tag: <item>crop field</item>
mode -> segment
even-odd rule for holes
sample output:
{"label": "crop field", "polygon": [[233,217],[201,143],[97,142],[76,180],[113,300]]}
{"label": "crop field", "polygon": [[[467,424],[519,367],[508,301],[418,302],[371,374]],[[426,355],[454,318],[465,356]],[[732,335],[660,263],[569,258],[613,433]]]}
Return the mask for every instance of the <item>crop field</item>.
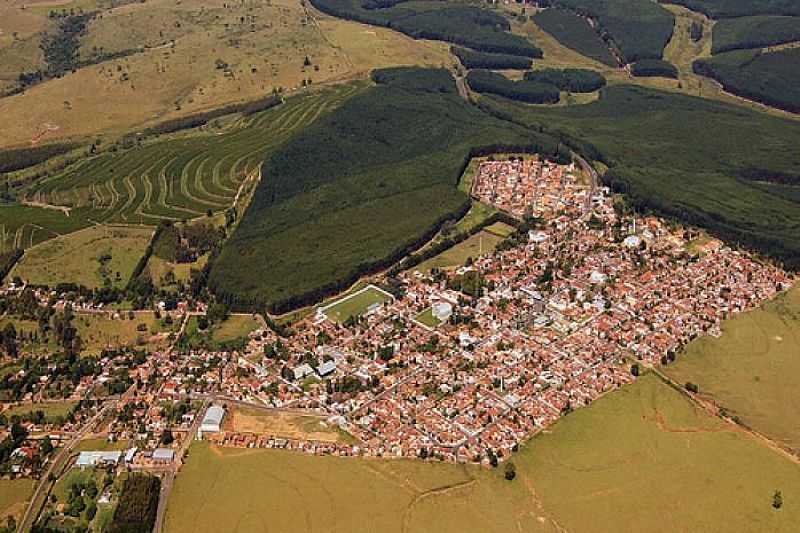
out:
{"label": "crop field", "polygon": [[719,20],[713,27],[713,45],[712,50],[714,54],[737,49],[745,49],[777,45],[791,42],[800,41],[800,17],[778,16],[766,15]]}
{"label": "crop field", "polygon": [[719,338],[704,337],[695,341],[678,357],[678,361],[665,369],[667,374],[680,383],[691,382],[699,385],[701,394],[711,399],[743,423],[768,436],[796,454],[800,453],[800,426],[796,423],[800,402],[800,397],[795,378],[800,369],[800,288],[796,288],[768,303],[762,308],[726,321],[723,325],[723,335]]}
{"label": "crop field", "polygon": [[[123,52],[131,55],[90,65],[26,89],[25,94],[0,99],[0,115],[5,119],[0,138],[0,147],[28,144],[33,139],[84,138],[99,134],[117,135],[169,119],[263,96],[278,88],[290,91],[301,88],[305,79],[316,85],[363,77],[372,68],[415,64],[440,65],[448,59],[447,46],[413,39],[385,28],[368,28],[353,22],[323,16],[299,0],[236,3],[195,1],[150,0],[147,4],[133,3],[86,2],[84,9],[100,9],[100,15],[92,19],[80,41],[80,59],[102,59],[103,55]],[[44,68],[39,31],[53,28],[46,14],[55,7],[44,4],[33,7],[29,1],[12,0],[0,10],[0,84],[13,87],[20,73]],[[12,34],[19,25],[20,37],[12,43]],[[307,55],[312,65],[303,65]]]}
{"label": "crop field", "polygon": [[346,99],[358,89],[359,85],[346,85],[323,91],[292,97],[284,104],[251,117],[242,118],[240,126],[232,131],[220,134],[204,133],[153,142],[121,152],[104,154],[77,164],[63,173],[39,182],[27,193],[32,201],[88,210],[86,217],[99,222],[118,222],[155,225],[162,220],[181,220],[205,215],[208,210],[221,211],[232,205],[243,182],[255,176],[264,157],[288,139],[294,133]]}
{"label": "crop field", "polygon": [[[389,532],[526,531],[723,531],[732,523],[744,530],[792,531],[800,513],[800,467],[734,427],[695,409],[688,400],[653,376],[645,376],[636,383],[613,393],[589,407],[572,413],[546,433],[535,437],[511,458],[517,467],[517,479],[505,482],[501,470],[409,460],[372,460],[310,456],[284,451],[225,449],[202,443],[193,444],[186,465],[178,477],[167,510],[166,529],[167,533],[258,530],[267,526],[282,531],[385,531]],[[774,490],[782,490],[785,504],[778,512],[770,504]]]}
{"label": "crop field", "polygon": [[105,286],[122,288],[128,282],[136,265],[144,253],[153,235],[153,228],[96,225],[77,232],[55,238],[29,249],[13,269],[11,275],[20,277],[28,283],[53,287],[60,283],[75,283],[91,288],[96,288]]}
{"label": "crop field", "polygon": [[72,212],[69,216],[60,210],[22,205],[0,206],[0,248],[4,253],[18,248],[23,249],[28,248],[46,240],[84,228],[90,225],[89,221],[78,212]]}
{"label": "crop field", "polygon": [[322,308],[321,309],[330,320],[341,323],[345,322],[352,317],[357,317],[363,315],[373,305],[380,305],[392,300],[391,295],[374,286],[370,285],[356,292]]}
{"label": "crop field", "polygon": [[7,516],[12,516],[18,521],[24,513],[26,504],[33,491],[35,483],[33,479],[27,478],[20,478],[15,480],[7,479],[0,479],[0,519],[4,525]]}
{"label": "crop field", "polygon": [[795,113],[800,113],[800,48],[791,48],[772,52],[762,52],[758,50],[740,50],[716,54],[712,58],[699,60],[694,63],[695,72],[712,78],[719,82],[727,92],[765,104]]}

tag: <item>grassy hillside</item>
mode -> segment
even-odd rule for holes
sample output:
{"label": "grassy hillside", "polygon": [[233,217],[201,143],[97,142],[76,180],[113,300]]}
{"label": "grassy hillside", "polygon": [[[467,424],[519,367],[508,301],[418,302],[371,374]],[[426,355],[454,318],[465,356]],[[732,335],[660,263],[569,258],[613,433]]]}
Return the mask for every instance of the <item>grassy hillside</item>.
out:
{"label": "grassy hillside", "polygon": [[785,16],[753,16],[731,19],[725,19],[716,23],[713,28],[713,43],[712,50],[714,54],[731,50],[753,48],[776,45],[800,40],[800,18]]}
{"label": "grassy hillside", "polygon": [[751,51],[747,50],[735,51],[718,54],[711,58],[698,60],[693,64],[694,72],[718,80],[726,91],[764,104],[795,113],[800,113],[800,47],[772,52]]}
{"label": "grassy hillside", "polygon": [[601,63],[614,67],[618,66],[618,61],[610,51],[608,46],[588,23],[586,19],[568,11],[554,8],[540,11],[534,15],[533,19],[539,27],[554,37],[565,46]]}
{"label": "grassy hillside", "polygon": [[596,30],[617,48],[620,57],[624,63],[631,63],[641,59],[662,59],[663,52],[672,35],[675,15],[650,0],[556,0],[555,5],[567,8],[596,21]]}
{"label": "grassy hillside", "polygon": [[764,14],[781,15],[800,15],[800,5],[794,0],[668,0],[664,3],[671,3],[681,5],[705,14],[711,18],[729,18],[743,16]]}
{"label": "grassy hillside", "polygon": [[[313,456],[283,451],[220,449],[201,442],[194,445],[173,490],[167,509],[165,529],[168,533],[257,530],[346,532],[377,531],[395,532],[582,531],[604,532],[653,531],[726,531],[732,523],[744,531],[792,532],[800,515],[800,468],[754,439],[694,408],[683,396],[649,375],[564,419],[546,433],[533,438],[513,459],[517,473],[515,481],[504,481],[501,470],[404,460],[367,460]],[[773,491],[782,490],[785,505],[777,511],[770,506]]]}
{"label": "grassy hillside", "polygon": [[615,85],[603,89],[600,100],[586,105],[547,109],[521,105],[495,98],[481,98],[487,108],[538,130],[559,131],[570,138],[590,143],[595,148],[584,147],[584,152],[602,160],[610,167],[604,179],[620,190],[626,191],[631,202],[706,228],[733,242],[738,242],[775,256],[794,267],[800,267],[800,210],[790,197],[759,188],[749,180],[797,182],[800,178],[800,154],[796,149],[800,139],[800,123],[746,110],[740,107],[683,95],[630,86]]}
{"label": "grassy hillside", "polygon": [[[267,160],[254,200],[233,237],[227,242],[211,274],[210,285],[220,297],[231,303],[254,306],[267,304],[272,311],[282,311],[316,301],[326,294],[347,287],[358,275],[396,260],[411,247],[422,242],[443,219],[464,212],[469,205],[468,196],[456,188],[470,149],[500,145],[536,147],[540,137],[482,114],[459,97],[453,80],[445,70],[412,70],[378,71],[378,85],[354,97],[336,111],[305,130]],[[551,154],[556,148],[545,139],[540,149]]]}

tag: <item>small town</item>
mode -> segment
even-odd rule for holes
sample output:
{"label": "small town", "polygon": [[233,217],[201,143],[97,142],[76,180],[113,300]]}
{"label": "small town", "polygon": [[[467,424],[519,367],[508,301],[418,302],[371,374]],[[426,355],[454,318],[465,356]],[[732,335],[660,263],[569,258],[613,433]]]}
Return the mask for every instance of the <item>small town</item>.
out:
{"label": "small town", "polygon": [[[29,416],[19,420],[9,457],[12,476],[52,474],[67,467],[149,472],[163,477],[162,490],[168,492],[191,442],[202,438],[222,447],[283,449],[316,455],[422,459],[493,466],[510,458],[523,442],[569,413],[636,379],[644,369],[670,364],[690,341],[702,335],[719,336],[722,320],[760,305],[794,284],[793,277],[777,267],[689,228],[623,212],[607,188],[579,184],[577,167],[521,158],[480,163],[473,186],[473,197],[521,220],[518,227],[493,250],[451,269],[409,269],[394,277],[376,277],[331,302],[321,305],[292,325],[293,335],[277,335],[259,315],[243,317],[258,324],[236,350],[184,348],[180,342],[188,323],[211,316],[216,305],[181,300],[158,305],[157,314],[180,329],[161,334],[168,346],[144,355],[130,350],[107,351],[64,395],[77,403],[73,413],[57,422]],[[63,312],[66,321],[83,314],[101,314],[125,321],[125,313],[62,298],[58,293],[11,283],[4,295]],[[246,412],[313,421],[310,427],[242,423]],[[59,377],[44,375],[28,387],[21,403],[41,401]],[[77,436],[98,442],[97,449],[70,449]],[[4,378],[8,386],[25,379],[26,369]],[[46,459],[58,445],[64,449],[58,460]]]}

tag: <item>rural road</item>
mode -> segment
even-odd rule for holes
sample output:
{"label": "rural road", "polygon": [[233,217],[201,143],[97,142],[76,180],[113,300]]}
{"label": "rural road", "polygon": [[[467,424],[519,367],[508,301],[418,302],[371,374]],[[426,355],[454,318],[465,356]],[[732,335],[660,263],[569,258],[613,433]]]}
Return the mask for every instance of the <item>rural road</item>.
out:
{"label": "rural road", "polygon": [[115,407],[120,400],[127,397],[133,390],[136,385],[132,385],[119,399],[109,401],[85,424],[81,428],[64,447],[62,447],[43,473],[22,519],[18,527],[18,531],[23,532],[30,531],[37,517],[43,503],[42,498],[47,496],[50,484],[49,477],[63,467],[75,447],[106,414],[111,408]]}

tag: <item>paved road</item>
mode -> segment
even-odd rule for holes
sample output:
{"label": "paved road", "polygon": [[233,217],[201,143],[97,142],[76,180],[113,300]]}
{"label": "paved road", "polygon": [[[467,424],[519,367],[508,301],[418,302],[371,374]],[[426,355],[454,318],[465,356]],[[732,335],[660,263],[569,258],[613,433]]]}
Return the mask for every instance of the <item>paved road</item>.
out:
{"label": "paved road", "polygon": [[[43,503],[43,498],[47,495],[51,484],[49,480],[50,474],[55,475],[65,464],[69,459],[73,449],[109,411],[117,405],[119,399],[107,402],[72,438],[67,444],[58,450],[56,456],[49,462],[48,466],[42,475],[18,528],[19,532],[26,532],[30,530],[37,517]],[[125,398],[134,390],[132,385],[120,398]]]}

